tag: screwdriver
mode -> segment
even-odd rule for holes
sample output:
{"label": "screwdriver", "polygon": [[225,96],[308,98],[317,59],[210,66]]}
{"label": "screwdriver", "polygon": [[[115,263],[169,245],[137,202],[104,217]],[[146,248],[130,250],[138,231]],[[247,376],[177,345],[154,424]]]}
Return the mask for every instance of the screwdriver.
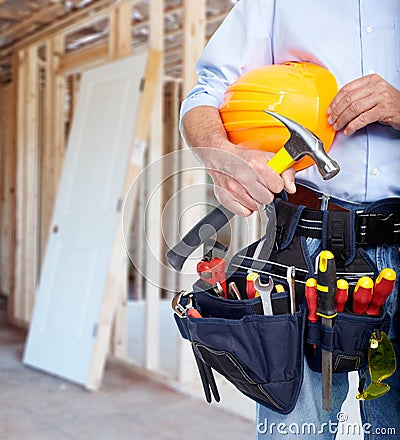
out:
{"label": "screwdriver", "polygon": [[[318,317],[316,313],[317,307],[317,280],[311,277],[306,280],[306,284],[305,293],[309,314],[308,312],[308,320],[313,323],[318,322]],[[315,351],[317,347],[314,343],[313,347]]]}
{"label": "screwdriver", "polygon": [[348,297],[348,282],[344,279],[338,279],[337,282],[337,288],[335,297],[334,301],[337,312],[343,312],[345,304],[346,304]]}
{"label": "screwdriver", "polygon": [[[336,268],[334,256],[330,251],[324,250],[319,254],[317,272],[317,290],[318,300],[317,315],[321,317],[321,322],[324,327],[332,328],[332,320],[338,314],[334,304],[334,300],[336,292],[337,281],[336,276]],[[324,349],[322,351],[322,407],[329,412],[331,408],[332,386],[332,352]]]}
{"label": "screwdriver", "polygon": [[357,282],[353,295],[353,312],[359,314],[366,314],[368,306],[372,300],[374,283],[372,279],[367,276],[362,276]]}
{"label": "screwdriver", "polygon": [[314,278],[308,278],[306,281],[305,295],[306,297],[309,314],[308,315],[308,319],[309,321],[314,323],[318,321],[318,317],[316,313],[317,307],[317,280]]}
{"label": "screwdriver", "polygon": [[381,308],[384,304],[387,298],[392,292],[396,279],[396,274],[394,270],[390,268],[386,268],[381,271],[376,280],[374,287],[372,300],[367,310],[367,315],[379,315]]}
{"label": "screwdriver", "polygon": [[247,274],[246,279],[246,292],[248,299],[252,299],[256,297],[256,290],[254,286],[254,281],[258,278],[259,274],[255,272],[251,272]]}

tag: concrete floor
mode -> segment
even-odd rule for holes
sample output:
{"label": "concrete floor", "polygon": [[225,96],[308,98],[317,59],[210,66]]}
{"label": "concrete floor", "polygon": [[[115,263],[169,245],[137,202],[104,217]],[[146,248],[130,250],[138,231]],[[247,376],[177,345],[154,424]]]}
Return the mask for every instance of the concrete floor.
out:
{"label": "concrete floor", "polygon": [[5,320],[5,303],[0,299],[0,439],[15,440],[165,440],[175,440],[181,437],[193,440],[218,440],[225,438],[232,440],[250,440],[254,438],[255,428],[254,422],[237,416],[193,398],[178,393],[164,386],[141,377],[121,367],[112,365],[107,368],[102,389],[95,393],[87,392],[79,386],[31,369],[22,365],[21,361],[26,333],[8,325]]}

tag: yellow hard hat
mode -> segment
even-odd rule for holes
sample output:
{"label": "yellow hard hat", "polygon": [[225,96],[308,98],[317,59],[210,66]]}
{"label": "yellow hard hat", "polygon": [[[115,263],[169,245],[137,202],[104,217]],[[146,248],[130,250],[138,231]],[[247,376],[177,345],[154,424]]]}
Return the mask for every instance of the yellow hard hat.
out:
{"label": "yellow hard hat", "polygon": [[[286,127],[275,118],[265,113],[264,110],[273,111],[289,118],[302,125],[319,137],[323,143],[325,151],[329,150],[335,135],[335,131],[328,123],[327,109],[339,89],[335,78],[331,72],[324,68],[315,64],[307,62],[288,62],[283,64],[269,65],[254,69],[242,75],[227,88],[220,110],[220,114],[226,131],[231,142],[250,149],[256,149],[272,152],[278,151],[286,142],[289,138],[289,133]],[[313,164],[311,158],[305,157],[294,165],[295,170],[301,170]]]}

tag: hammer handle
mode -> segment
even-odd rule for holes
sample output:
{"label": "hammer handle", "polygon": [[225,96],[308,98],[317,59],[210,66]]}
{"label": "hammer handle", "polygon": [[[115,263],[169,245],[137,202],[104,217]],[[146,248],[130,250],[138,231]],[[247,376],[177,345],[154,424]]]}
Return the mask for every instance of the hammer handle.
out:
{"label": "hammer handle", "polygon": [[[175,270],[180,271],[187,258],[200,246],[210,238],[235,215],[220,204],[192,228],[174,247],[167,252],[166,256],[169,263]],[[279,174],[280,174],[294,164],[294,161],[285,148],[281,148],[268,162],[268,165]]]}
{"label": "hammer handle", "polygon": [[215,208],[195,225],[174,247],[167,252],[166,256],[168,261],[173,268],[179,272],[182,268],[184,263],[189,256],[200,246],[206,242],[232,218],[234,214],[221,205],[220,205]]}
{"label": "hammer handle", "polygon": [[279,174],[281,174],[287,169],[291,167],[295,162],[285,148],[281,148],[268,162],[268,165],[275,171]]}

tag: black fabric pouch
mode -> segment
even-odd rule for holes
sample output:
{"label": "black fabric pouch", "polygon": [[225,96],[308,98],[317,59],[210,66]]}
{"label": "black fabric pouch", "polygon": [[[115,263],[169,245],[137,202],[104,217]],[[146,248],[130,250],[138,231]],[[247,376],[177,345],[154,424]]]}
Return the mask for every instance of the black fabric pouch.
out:
{"label": "black fabric pouch", "polygon": [[374,330],[378,329],[383,331],[388,332],[390,325],[390,317],[385,311],[379,316],[374,316],[360,315],[349,313],[339,313],[334,320],[333,327],[329,328],[322,326],[320,322],[313,323],[307,320],[306,331],[306,343],[305,352],[308,364],[313,371],[321,372],[321,351],[322,349],[332,352],[333,356],[333,373],[340,373],[354,371],[363,368],[367,365],[369,340]]}
{"label": "black fabric pouch", "polygon": [[[259,403],[277,412],[284,414],[290,413],[295,406],[303,379],[304,339],[305,310],[302,306],[294,315],[286,313],[269,316],[259,314],[262,309],[260,298],[240,300],[232,300],[213,296],[204,289],[205,285],[200,279],[194,286],[193,292],[195,306],[204,318],[176,318],[183,337],[190,340],[194,350],[201,360],[221,374],[238,388],[244,394]],[[235,281],[240,290],[245,277],[244,273],[232,275],[227,282]],[[279,299],[286,296],[284,292],[272,297],[273,308],[279,307]]]}
{"label": "black fabric pouch", "polygon": [[[277,201],[277,237],[274,249],[267,259],[253,257],[260,240],[241,250],[229,262],[227,285],[234,280],[240,292],[246,292],[246,275],[253,270],[259,273],[264,283],[270,277],[284,288],[284,292],[271,294],[273,316],[264,316],[261,298],[236,300],[226,299],[213,295],[209,285],[199,279],[193,286],[193,305],[200,313],[203,318],[180,317],[175,315],[176,322],[183,338],[191,342],[195,355],[208,366],[222,374],[244,394],[259,403],[279,413],[288,414],[294,409],[303,380],[304,356],[312,370],[321,372],[321,349],[333,352],[333,373],[340,373],[358,370],[366,366],[369,340],[373,331],[378,329],[388,332],[391,319],[384,308],[379,316],[356,315],[352,312],[351,294],[344,313],[340,313],[333,319],[333,328],[323,327],[320,321],[313,323],[309,321],[305,293],[305,280],[313,275],[316,255],[323,249],[335,247],[335,258],[340,259],[338,276],[345,278],[354,289],[355,280],[363,273],[370,273],[372,277],[377,277],[377,269],[362,248],[356,247],[354,231],[350,223],[354,221],[354,213],[349,217],[342,213],[324,213],[322,221],[321,246],[310,256],[307,246],[307,237],[300,233],[298,225],[305,207],[301,205],[294,205],[284,201]],[[290,314],[289,288],[285,274],[287,266],[296,266],[296,281],[295,292],[297,308],[294,314]],[[337,237],[337,223],[343,223],[344,237]]]}

